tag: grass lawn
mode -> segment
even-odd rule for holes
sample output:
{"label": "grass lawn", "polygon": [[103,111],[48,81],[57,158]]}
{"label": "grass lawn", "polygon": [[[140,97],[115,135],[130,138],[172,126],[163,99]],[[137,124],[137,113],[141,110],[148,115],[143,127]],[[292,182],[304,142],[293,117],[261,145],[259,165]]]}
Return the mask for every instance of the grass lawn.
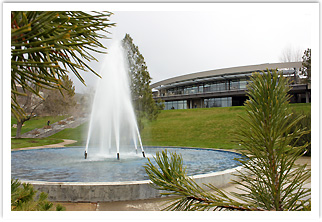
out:
{"label": "grass lawn", "polygon": [[63,140],[61,139],[40,138],[20,138],[18,139],[11,139],[11,149],[21,148],[28,147],[33,147],[47,145],[51,144],[55,144],[63,142]]}
{"label": "grass lawn", "polygon": [[61,131],[47,138],[56,139],[61,139],[59,138],[75,140],[78,142],[65,146],[84,146],[86,145],[87,135],[88,123],[85,123],[75,128],[68,128]]}
{"label": "grass lawn", "polygon": [[[238,122],[241,117],[246,115],[244,106],[237,107],[222,107],[198,109],[182,110],[168,110],[162,111],[156,121],[148,123],[147,124],[141,134],[144,145],[176,146],[198,147],[202,147],[230,149],[236,148],[239,145],[233,140],[235,140],[234,136],[236,131],[238,131]],[[290,104],[291,108],[297,111],[310,112],[311,104]]]}
{"label": "grass lawn", "polygon": [[[141,133],[142,141],[145,146],[175,146],[198,147],[220,148],[227,149],[234,149],[239,145],[234,140],[234,134],[238,129],[238,121],[241,116],[245,116],[246,114],[244,107],[240,106],[241,107],[224,107],[197,109],[177,110],[163,110],[156,121],[146,122],[144,128]],[[69,145],[72,146],[85,146],[87,136],[88,122],[73,129],[69,128],[47,138],[50,139],[69,139],[76,140],[79,142]],[[291,108],[297,111],[302,111],[306,113],[311,112],[311,104],[290,104]]]}
{"label": "grass lawn", "polygon": [[[21,134],[25,133],[32,130],[36,128],[41,128],[47,125],[47,122],[49,119],[51,123],[54,123],[64,119],[68,117],[69,116],[65,115],[63,116],[47,116],[37,117],[33,118],[28,121],[25,122],[23,128],[22,126]],[[17,136],[16,135],[16,128],[11,127],[11,135],[13,137]],[[17,124],[17,120],[13,117],[11,117],[11,126],[14,124]]]}
{"label": "grass lawn", "polygon": [[141,134],[144,145],[178,146],[199,147],[226,148],[234,148],[233,137],[234,131],[237,127],[236,122],[238,115],[242,116],[245,115],[244,107],[234,107],[224,108],[219,107],[217,108],[191,109],[192,110],[170,110],[162,111],[156,121],[148,122]]}

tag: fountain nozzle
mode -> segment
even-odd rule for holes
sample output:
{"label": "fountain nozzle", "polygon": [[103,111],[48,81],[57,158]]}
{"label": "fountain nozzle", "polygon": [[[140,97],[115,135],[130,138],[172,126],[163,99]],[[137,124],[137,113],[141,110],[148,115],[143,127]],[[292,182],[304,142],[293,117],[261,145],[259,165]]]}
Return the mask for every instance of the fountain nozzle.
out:
{"label": "fountain nozzle", "polygon": [[117,154],[117,160],[119,160],[120,159],[119,154],[118,152]]}
{"label": "fountain nozzle", "polygon": [[142,153],[144,158],[145,158],[145,154],[143,150]]}
{"label": "fountain nozzle", "polygon": [[84,154],[84,158],[87,159],[87,152],[85,150]]}

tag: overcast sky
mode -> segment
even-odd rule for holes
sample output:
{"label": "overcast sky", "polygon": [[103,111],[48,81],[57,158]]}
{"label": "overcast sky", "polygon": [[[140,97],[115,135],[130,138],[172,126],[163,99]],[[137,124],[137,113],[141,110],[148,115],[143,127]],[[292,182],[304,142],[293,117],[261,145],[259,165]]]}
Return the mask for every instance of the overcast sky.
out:
{"label": "overcast sky", "polygon": [[[41,4],[27,5],[35,10],[107,10],[115,13],[110,18],[111,22],[118,24],[109,30],[113,34],[108,37],[121,40],[128,32],[143,55],[152,79],[152,83],[176,76],[197,72],[222,68],[279,62],[283,51],[290,49],[303,53],[305,49],[312,48],[313,39],[319,37],[312,34],[312,29],[318,27],[313,25],[313,21],[318,19],[317,3],[226,3],[209,3],[205,4],[197,3],[141,4],[137,3],[131,4],[91,4],[83,6],[75,3],[71,4],[58,4],[44,8]],[[90,73],[84,73],[83,75],[88,85],[93,86],[97,77]],[[98,72],[104,59],[99,54],[100,63],[94,62],[89,64]],[[85,90],[77,79],[73,78],[77,93]],[[108,40],[103,42],[107,47],[112,41]]]}
{"label": "overcast sky", "polygon": [[[145,59],[153,83],[168,78],[180,75],[221,68],[279,62],[283,51],[290,49],[303,52],[308,48],[312,48],[312,37],[311,30],[314,17],[312,4],[286,3],[255,4],[241,3],[220,4],[214,3],[207,7],[200,6],[194,9],[188,4],[180,3],[182,7],[169,7],[169,11],[159,11],[154,8],[145,7],[143,11],[112,11],[111,22],[116,22],[117,26],[110,29],[113,39],[122,39],[126,33],[130,34]],[[86,78],[87,83],[91,85],[96,78]],[[93,63],[94,70],[99,70],[99,63]],[[77,91],[81,91],[80,85],[76,84]],[[104,44],[109,45],[112,40],[108,40]]]}

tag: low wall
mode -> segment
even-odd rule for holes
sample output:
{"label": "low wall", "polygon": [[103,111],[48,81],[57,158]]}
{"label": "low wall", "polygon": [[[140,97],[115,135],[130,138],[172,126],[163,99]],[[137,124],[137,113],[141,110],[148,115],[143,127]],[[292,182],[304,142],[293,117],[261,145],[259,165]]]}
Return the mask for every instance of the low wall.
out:
{"label": "low wall", "polygon": [[[118,182],[50,182],[28,181],[23,181],[21,182],[31,183],[34,187],[34,188],[40,192],[44,192],[48,193],[48,200],[52,201],[73,202],[103,202],[120,201],[149,199],[161,197],[160,191],[153,188],[150,180],[146,180],[142,181]],[[199,185],[210,183],[219,188],[222,187],[227,186],[232,179],[238,179],[231,175],[237,171],[235,170],[242,170],[241,166],[223,171],[200,175],[192,176]]]}

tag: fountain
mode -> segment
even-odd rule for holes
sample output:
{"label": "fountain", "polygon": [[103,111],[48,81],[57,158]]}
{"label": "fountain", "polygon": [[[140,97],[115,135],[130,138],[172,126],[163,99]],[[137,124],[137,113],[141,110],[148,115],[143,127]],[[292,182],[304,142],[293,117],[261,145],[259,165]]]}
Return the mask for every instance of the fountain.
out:
{"label": "fountain", "polygon": [[131,152],[133,149],[138,154],[138,143],[144,158],[145,155],[132,104],[127,63],[125,59],[125,53],[120,41],[114,41],[109,50],[100,72],[103,78],[98,82],[94,99],[88,133],[88,137],[84,154],[86,160],[89,151],[97,152],[101,155],[111,155],[115,154],[118,160],[120,157],[120,152]]}
{"label": "fountain", "polygon": [[[120,42],[115,42],[109,49],[109,53],[106,58],[101,69],[102,79],[98,82],[91,115],[86,144],[84,153],[84,147],[55,148],[26,150],[12,150],[11,155],[11,177],[19,179],[23,182],[31,183],[36,190],[48,193],[49,201],[90,202],[119,201],[145,199],[160,197],[160,191],[152,187],[143,167],[147,162],[146,156],[153,161],[152,157],[155,153],[164,149],[166,147],[147,147],[143,148],[141,139],[132,105],[126,64]],[[184,164],[187,168],[188,175],[193,177],[198,184],[210,183],[218,187],[223,186],[236,177],[232,174],[242,167],[233,159],[241,156],[233,152],[210,149],[167,147],[170,151],[182,154]]]}

